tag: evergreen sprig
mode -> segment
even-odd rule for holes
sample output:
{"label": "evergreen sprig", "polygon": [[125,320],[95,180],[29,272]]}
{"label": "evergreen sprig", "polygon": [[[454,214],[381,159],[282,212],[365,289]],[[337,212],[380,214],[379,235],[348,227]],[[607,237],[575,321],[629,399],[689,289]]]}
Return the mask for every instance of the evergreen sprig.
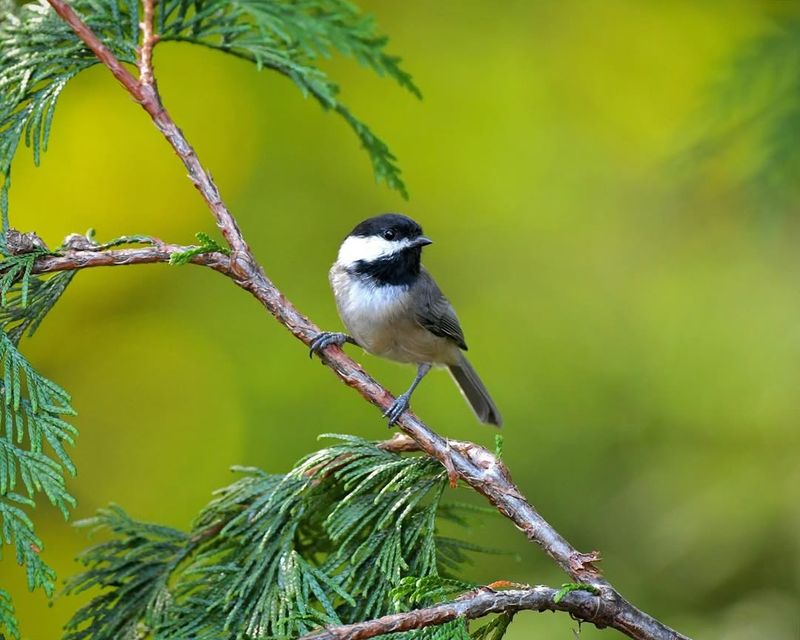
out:
{"label": "evergreen sprig", "polygon": [[574,591],[585,591],[597,595],[601,593],[598,588],[592,585],[581,583],[563,583],[553,597],[553,603],[559,603],[565,596]]}
{"label": "evergreen sprig", "polygon": [[16,346],[25,334],[32,336],[64,292],[75,275],[76,271],[65,271],[45,277],[32,275],[32,270],[36,259],[50,252],[43,250],[36,250],[25,254],[3,256],[0,266],[0,327]]}
{"label": "evergreen sprig", "polygon": [[189,263],[194,256],[212,252],[219,252],[230,256],[230,250],[223,246],[204,232],[199,232],[195,234],[198,241],[199,245],[191,247],[184,251],[180,252],[176,252],[171,255],[169,261],[169,265],[183,265]]}
{"label": "evergreen sprig", "polygon": [[[34,524],[25,509],[34,509],[36,494],[42,493],[67,517],[75,501],[65,487],[65,472],[74,475],[75,468],[65,447],[74,443],[76,429],[62,418],[74,415],[68,394],[54,383],[38,374],[17,349],[11,338],[0,330],[0,364],[2,368],[2,381],[0,385],[0,515],[3,543],[14,546],[17,563],[26,568],[29,589],[42,588],[49,597],[53,595],[55,574],[41,559],[43,544],[34,532]],[[21,485],[27,495],[22,495],[15,490]]]}
{"label": "evergreen sprig", "polygon": [[434,603],[439,602],[479,586],[462,580],[435,575],[420,578],[412,576],[404,577],[390,593],[396,610],[402,611],[421,606],[428,606]]}
{"label": "evergreen sprig", "polygon": [[[3,378],[0,388],[2,419],[2,436],[0,440],[0,496],[16,489],[19,475],[30,499],[38,492],[44,492],[51,502],[67,517],[69,508],[74,507],[74,500],[65,490],[64,471],[74,475],[75,468],[64,446],[73,444],[77,430],[62,418],[74,415],[69,395],[57,385],[36,372],[5,333],[0,332],[0,362]],[[49,447],[50,455],[45,452],[45,444]]]}
{"label": "evergreen sprig", "polygon": [[[41,558],[43,544],[35,534],[33,521],[26,511],[35,508],[35,496],[42,492],[67,518],[76,501],[65,486],[65,473],[75,475],[75,467],[66,449],[67,445],[73,445],[77,430],[63,418],[75,415],[68,393],[37,372],[18,349],[18,343],[25,332],[32,334],[57,301],[72,278],[74,273],[61,273],[45,279],[31,274],[35,260],[48,252],[24,234],[15,234],[15,247],[28,242],[34,249],[20,254],[5,254],[0,264],[0,418],[0,520],[3,544],[11,545],[15,550],[16,562],[26,568],[29,589],[42,588],[49,597],[54,593],[55,573]],[[13,609],[9,606],[0,606],[1,615],[13,620]],[[4,624],[10,635],[17,629],[11,623],[0,621],[0,628]],[[4,250],[9,250],[11,243],[5,242]],[[7,232],[4,239],[11,237]]]}
{"label": "evergreen sprig", "polygon": [[[439,564],[436,522],[447,480],[446,471],[436,462],[424,457],[406,457],[377,448],[374,443],[350,436],[334,436],[340,441],[301,460],[289,474],[276,475],[250,468],[237,469],[245,476],[220,492],[202,512],[190,534],[132,521],[118,508],[103,511],[89,524],[102,525],[115,535],[111,541],[94,547],[81,558],[87,570],[68,584],[70,593],[98,587],[104,591],[69,622],[66,640],[106,640],[136,630],[140,637],[160,640],[238,638],[293,638],[325,625],[355,622],[395,611],[398,603],[422,602],[467,590],[472,586],[447,576],[447,568]],[[402,635],[414,639],[466,637],[466,627],[461,623]]]}
{"label": "evergreen sprig", "polygon": [[3,543],[14,547],[16,562],[26,568],[28,586],[30,590],[42,588],[49,598],[53,594],[55,587],[55,573],[40,557],[43,546],[42,541],[35,535],[33,522],[22,507],[35,507],[33,500],[24,496],[10,492],[2,492],[0,496],[0,531],[2,535]]}
{"label": "evergreen sprig", "polygon": [[20,637],[19,629],[15,614],[15,610],[13,604],[10,594],[0,587],[0,638],[4,638],[4,632],[10,638],[14,640],[18,640]]}
{"label": "evergreen sprig", "polygon": [[84,564],[92,565],[93,571],[71,581],[68,586],[69,593],[79,593],[98,585],[116,585],[116,587],[94,598],[73,618],[65,639],[88,637],[76,629],[86,623],[91,625],[93,638],[135,638],[140,624],[144,628],[155,626],[165,608],[169,606],[171,596],[167,587],[167,582],[176,565],[181,561],[187,548],[188,535],[170,528],[133,521],[120,507],[113,506],[99,512],[96,517],[76,523],[79,526],[109,529],[115,537],[84,552],[80,559]]}

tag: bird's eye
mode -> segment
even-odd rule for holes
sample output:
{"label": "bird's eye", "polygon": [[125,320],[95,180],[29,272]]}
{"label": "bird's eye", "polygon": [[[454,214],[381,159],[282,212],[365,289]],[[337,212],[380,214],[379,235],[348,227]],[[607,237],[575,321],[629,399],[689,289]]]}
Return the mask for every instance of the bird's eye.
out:
{"label": "bird's eye", "polygon": [[392,229],[388,229],[390,230],[386,230],[383,234],[383,237],[387,240],[393,240],[395,237],[395,231]]}

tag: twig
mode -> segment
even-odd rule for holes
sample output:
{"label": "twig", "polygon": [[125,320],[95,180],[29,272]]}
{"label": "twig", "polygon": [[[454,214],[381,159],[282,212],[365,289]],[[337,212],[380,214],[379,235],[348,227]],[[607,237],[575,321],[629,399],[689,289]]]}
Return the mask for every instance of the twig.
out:
{"label": "twig", "polygon": [[[65,271],[104,266],[118,266],[155,263],[167,263],[173,253],[183,253],[193,248],[189,246],[166,244],[140,248],[104,250],[97,249],[87,250],[68,250],[56,255],[42,256],[35,263],[31,273],[40,274],[61,271]],[[233,277],[229,258],[223,254],[215,252],[198,254],[190,259],[190,263],[206,266],[226,275]]]}
{"label": "twig", "polygon": [[154,34],[154,14],[155,16],[154,0],[143,0],[144,14],[142,23],[140,25],[142,32],[142,43],[139,49],[139,78],[141,84],[153,87],[155,82],[153,68],[153,50],[159,39],[158,35]]}
{"label": "twig", "polygon": [[558,603],[554,602],[557,590],[544,586],[536,586],[526,589],[495,591],[484,588],[463,596],[457,600],[414,611],[389,615],[368,621],[348,625],[334,626],[302,637],[298,640],[363,640],[385,634],[402,632],[446,623],[460,618],[470,620],[496,613],[513,613],[524,610],[543,611],[566,611],[578,619],[595,624],[599,628],[614,626],[615,607],[597,596],[584,591],[574,591],[566,595]]}
{"label": "twig", "polygon": [[[407,411],[398,422],[400,429],[413,439],[422,451],[440,461],[446,468],[484,496],[532,540],[541,546],[556,563],[577,582],[588,583],[600,589],[603,599],[614,602],[614,626],[633,638],[645,640],[678,640],[687,638],[662,624],[624,600],[602,577],[593,563],[599,559],[597,552],[582,554],[569,544],[553,527],[542,518],[514,484],[505,465],[487,450],[473,443],[451,442],[435,433],[413,414]],[[47,0],[149,114],[188,169],[190,177],[210,208],[218,226],[233,251],[227,266],[212,255],[200,255],[198,259],[212,261],[209,265],[231,276],[238,285],[256,297],[277,320],[307,346],[320,330],[295,308],[271,282],[251,253],[234,218],[224,203],[209,173],[204,169],[191,146],[161,104],[155,86],[138,83],[63,0]],[[355,389],[369,402],[384,410],[393,402],[393,396],[338,347],[330,346],[322,355],[321,360],[333,370],[344,383]],[[100,258],[95,256],[89,262],[95,265]],[[110,264],[121,264],[112,259]]]}

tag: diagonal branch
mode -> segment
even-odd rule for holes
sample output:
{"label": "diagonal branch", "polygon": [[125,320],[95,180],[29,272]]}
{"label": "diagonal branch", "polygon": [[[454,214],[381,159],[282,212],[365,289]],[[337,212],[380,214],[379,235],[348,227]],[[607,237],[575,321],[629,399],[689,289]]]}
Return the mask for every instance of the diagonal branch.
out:
{"label": "diagonal branch", "polygon": [[[399,428],[415,441],[420,450],[441,462],[451,476],[459,478],[484,496],[554,560],[576,582],[587,583],[601,590],[602,601],[614,603],[613,622],[608,623],[633,638],[645,640],[680,640],[686,637],[670,629],[624,600],[603,578],[593,563],[599,559],[598,553],[582,554],[569,544],[529,503],[513,482],[506,466],[486,449],[473,443],[450,441],[438,435],[413,414],[407,411],[398,422]],[[236,284],[256,297],[270,313],[296,337],[307,345],[319,332],[318,327],[296,309],[274,285],[252,255],[236,221],[224,203],[210,175],[202,165],[192,147],[161,104],[155,85],[138,82],[79,17],[64,0],[47,0],[56,12],[70,25],[81,40],[89,47],[148,113],[185,165],[190,177],[209,207],[220,229],[233,252],[228,262],[212,253],[196,256],[195,262],[209,261],[212,267],[230,276]],[[393,402],[393,396],[338,347],[332,346],[326,349],[321,358],[345,384],[357,390],[367,401],[384,410]],[[65,255],[59,258],[41,258],[36,269],[63,267],[85,260],[83,267],[102,264],[131,264],[134,259],[141,258],[141,262],[164,261],[153,259],[164,255],[144,254],[148,249],[105,251],[102,256]]]}
{"label": "diagonal branch", "polygon": [[599,597],[584,591],[572,591],[556,603],[557,590],[544,586],[537,586],[524,589],[497,591],[487,588],[482,588],[464,595],[456,600],[413,611],[388,615],[368,621],[332,627],[304,636],[298,640],[365,640],[376,636],[413,630],[443,624],[458,619],[471,620],[498,613],[514,613],[525,610],[539,611],[561,611],[568,612],[577,619],[595,624],[599,628],[613,626],[616,612],[614,607]]}

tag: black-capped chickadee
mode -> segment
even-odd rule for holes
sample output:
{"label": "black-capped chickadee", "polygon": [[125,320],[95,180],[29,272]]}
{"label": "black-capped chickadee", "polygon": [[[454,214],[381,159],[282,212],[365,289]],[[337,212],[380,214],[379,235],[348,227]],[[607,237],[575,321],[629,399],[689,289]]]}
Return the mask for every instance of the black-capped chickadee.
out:
{"label": "black-capped chickadee", "polygon": [[398,397],[385,414],[391,426],[409,406],[411,394],[433,365],[445,365],[476,415],[481,422],[501,426],[502,417],[477,374],[462,353],[467,347],[456,313],[431,276],[421,265],[421,249],[433,242],[423,235],[422,227],[413,220],[401,214],[384,214],[363,221],[345,238],[329,275],[339,314],[349,333],[321,332],[311,343],[311,356],[332,344],[341,345],[347,342],[358,345],[370,353],[401,362],[417,364],[417,374],[409,389]]}

